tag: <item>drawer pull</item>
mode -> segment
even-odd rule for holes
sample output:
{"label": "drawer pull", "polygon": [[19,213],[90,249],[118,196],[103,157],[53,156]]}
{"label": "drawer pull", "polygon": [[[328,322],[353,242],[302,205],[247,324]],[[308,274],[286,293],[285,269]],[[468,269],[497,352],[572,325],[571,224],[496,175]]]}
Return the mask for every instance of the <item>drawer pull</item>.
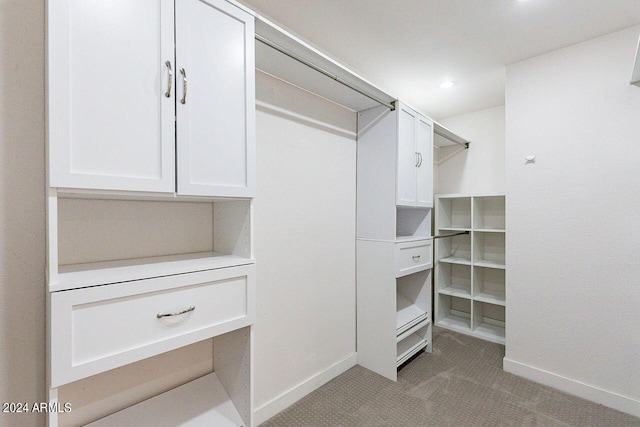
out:
{"label": "drawer pull", "polygon": [[157,316],[158,319],[165,317],[169,317],[176,316],[188,313],[194,311],[196,307],[192,305],[190,307],[184,310],[178,312],[168,313],[158,313]]}
{"label": "drawer pull", "polygon": [[420,255],[416,255],[412,256],[413,260],[416,261],[422,256]]}

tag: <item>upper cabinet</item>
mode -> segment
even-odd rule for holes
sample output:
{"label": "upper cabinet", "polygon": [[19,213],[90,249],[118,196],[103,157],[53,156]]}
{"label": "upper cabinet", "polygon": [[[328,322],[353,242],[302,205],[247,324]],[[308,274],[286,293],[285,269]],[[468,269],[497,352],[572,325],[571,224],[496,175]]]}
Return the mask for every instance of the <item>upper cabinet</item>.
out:
{"label": "upper cabinet", "polygon": [[397,113],[398,117],[397,172],[397,182],[396,202],[397,206],[416,207],[433,207],[433,122],[405,105],[398,102]]}
{"label": "upper cabinet", "polygon": [[183,195],[234,197],[252,197],[255,190],[255,141],[254,25],[253,16],[222,0],[160,0],[112,1],[85,0],[49,2],[48,88],[49,140],[49,186],[58,188],[176,193]]}

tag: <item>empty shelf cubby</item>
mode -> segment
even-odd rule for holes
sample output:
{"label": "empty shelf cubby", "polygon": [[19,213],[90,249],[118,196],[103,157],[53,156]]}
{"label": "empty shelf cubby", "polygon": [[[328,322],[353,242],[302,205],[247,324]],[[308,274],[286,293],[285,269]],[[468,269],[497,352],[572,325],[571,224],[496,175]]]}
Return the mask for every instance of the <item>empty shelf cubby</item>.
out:
{"label": "empty shelf cubby", "polygon": [[467,299],[471,298],[471,267],[467,265],[463,265],[447,263],[443,263],[439,267],[436,280],[437,280],[436,288],[440,294],[448,295]]}
{"label": "empty shelf cubby", "polygon": [[440,215],[439,220],[439,229],[461,229],[466,230],[471,229],[472,214],[470,197],[449,197],[438,199],[438,215]]}
{"label": "empty shelf cubby", "polygon": [[499,233],[491,232],[473,231],[473,249],[474,257],[473,264],[478,266],[505,269],[505,233]]}

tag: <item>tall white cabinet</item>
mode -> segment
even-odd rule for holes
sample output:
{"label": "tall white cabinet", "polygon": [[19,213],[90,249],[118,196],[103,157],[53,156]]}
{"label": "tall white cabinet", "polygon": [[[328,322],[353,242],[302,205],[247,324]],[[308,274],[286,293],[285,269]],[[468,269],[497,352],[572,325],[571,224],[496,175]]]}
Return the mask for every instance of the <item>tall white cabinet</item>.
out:
{"label": "tall white cabinet", "polygon": [[433,174],[432,164],[433,122],[399,101],[394,112],[384,107],[376,107],[358,113],[357,205],[357,352],[359,364],[392,380],[397,380],[397,368],[423,349],[431,352],[431,278],[432,256],[431,221]]}
{"label": "tall white cabinet", "polygon": [[437,240],[435,263],[436,312],[435,321],[437,326],[463,333],[494,342],[505,344],[506,275],[505,242],[506,230],[505,195],[464,195],[453,194],[436,196],[436,227],[439,235],[455,235]]}
{"label": "tall white cabinet", "polygon": [[[255,319],[255,270],[252,237],[252,198],[255,192],[255,148],[254,17],[223,0],[143,0],[124,2],[49,0],[47,9],[48,31],[48,118],[47,289],[48,323],[48,386],[50,403],[57,403],[59,389],[73,382],[204,340],[210,340],[214,357],[211,374],[98,421],[94,425],[187,425],[252,426],[252,325]],[[49,413],[49,426],[65,424],[59,413]],[[166,402],[186,402],[178,406]]]}

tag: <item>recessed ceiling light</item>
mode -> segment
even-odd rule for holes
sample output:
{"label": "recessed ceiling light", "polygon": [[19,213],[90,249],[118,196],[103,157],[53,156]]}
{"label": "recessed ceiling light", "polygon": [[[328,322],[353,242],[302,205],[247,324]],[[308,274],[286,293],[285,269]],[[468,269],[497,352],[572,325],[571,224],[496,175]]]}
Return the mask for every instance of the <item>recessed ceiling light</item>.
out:
{"label": "recessed ceiling light", "polygon": [[441,89],[442,88],[447,89],[453,87],[456,83],[453,81],[446,81],[440,84]]}

